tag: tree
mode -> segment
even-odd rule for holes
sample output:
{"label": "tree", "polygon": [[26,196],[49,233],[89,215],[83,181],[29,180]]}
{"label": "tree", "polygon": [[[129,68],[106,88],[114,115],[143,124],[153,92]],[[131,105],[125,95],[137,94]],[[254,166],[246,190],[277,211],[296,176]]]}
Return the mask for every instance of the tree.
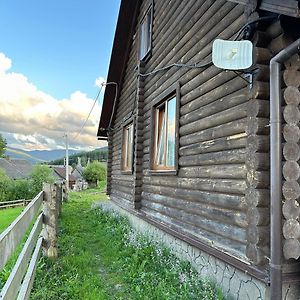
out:
{"label": "tree", "polygon": [[12,200],[14,199],[10,199],[12,195],[12,180],[6,175],[5,171],[0,168],[0,201],[7,201]]}
{"label": "tree", "polygon": [[32,188],[33,192],[35,195],[41,191],[43,187],[43,183],[54,183],[55,181],[55,179],[53,175],[52,176],[52,171],[49,166],[45,165],[35,165],[33,169],[30,177],[32,182]]}
{"label": "tree", "polygon": [[1,134],[0,135],[0,157],[3,157],[6,150],[7,143],[5,139],[3,138]]}
{"label": "tree", "polygon": [[96,186],[98,181],[102,181],[106,180],[106,168],[104,165],[97,161],[94,161],[88,165],[85,169],[83,173],[83,176],[86,181],[91,184],[95,186],[95,184]]}

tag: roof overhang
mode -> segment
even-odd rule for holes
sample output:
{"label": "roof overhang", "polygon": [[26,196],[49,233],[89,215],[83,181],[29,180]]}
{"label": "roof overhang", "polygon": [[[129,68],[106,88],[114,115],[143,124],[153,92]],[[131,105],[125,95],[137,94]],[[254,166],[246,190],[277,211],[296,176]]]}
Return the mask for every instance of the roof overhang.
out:
{"label": "roof overhang", "polygon": [[[114,82],[118,84],[118,91],[120,91],[125,70],[127,58],[129,55],[130,47],[136,21],[136,17],[141,0],[122,0],[121,2],[112,51],[108,74],[107,78],[107,82]],[[107,137],[107,132],[109,125],[111,116],[113,113],[113,102],[115,98],[115,94],[116,90],[115,85],[107,85],[105,91],[102,109],[98,131],[98,139],[105,140]]]}
{"label": "roof overhang", "polygon": [[299,0],[259,0],[227,0],[229,1],[246,5],[249,5],[249,3],[254,2],[258,3],[258,8],[262,10],[269,11],[275,13],[282,14],[294,17],[300,17],[300,7]]}

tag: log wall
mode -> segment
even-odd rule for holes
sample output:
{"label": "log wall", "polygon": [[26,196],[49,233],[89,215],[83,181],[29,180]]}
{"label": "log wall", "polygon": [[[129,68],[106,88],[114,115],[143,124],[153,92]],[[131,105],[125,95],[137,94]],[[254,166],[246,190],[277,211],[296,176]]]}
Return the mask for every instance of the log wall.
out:
{"label": "log wall", "polygon": [[[248,102],[252,97],[244,80],[232,72],[226,72],[211,66],[201,70],[197,69],[173,68],[168,71],[145,79],[144,140],[142,206],[141,210],[148,216],[162,221],[174,228],[193,235],[208,244],[237,257],[245,257],[247,242],[247,209],[245,194],[247,170],[245,165],[246,155],[246,133]],[[225,1],[194,1],[189,9],[182,1],[173,1],[174,12],[166,13],[165,19],[171,19],[168,23],[161,22],[161,28],[154,26],[153,31],[161,33],[153,41],[153,55],[145,67],[147,72],[174,62],[188,63],[203,62],[210,59],[213,39],[218,38],[231,39],[247,19],[243,6]],[[155,98],[177,81],[180,85],[179,152],[179,166],[178,175],[174,176],[153,175],[150,167],[151,143],[150,135],[151,121],[151,107]],[[155,9],[154,19],[159,12]]]}
{"label": "log wall", "polygon": [[[276,23],[265,30],[258,30],[253,37],[254,49],[254,67],[258,70],[252,79],[251,87],[245,80],[233,72],[221,70],[212,65],[202,69],[172,68],[141,79],[137,72],[146,73],[173,63],[201,63],[210,60],[211,56],[212,43],[216,38],[233,39],[237,32],[248,20],[258,18],[258,13],[246,11],[243,5],[223,0],[216,1],[210,0],[171,1],[155,0],[154,5],[152,48],[151,57],[141,64],[138,63],[138,26],[152,1],[143,0],[141,6],[114,119],[110,145],[109,189],[112,200],[126,207],[139,208],[145,215],[160,221],[175,229],[189,234],[211,246],[242,260],[257,265],[266,265],[269,253],[269,82],[268,64],[278,43],[274,41],[282,35]],[[179,140],[178,174],[166,176],[152,173],[150,163],[152,149],[151,145],[152,107],[157,98],[175,83],[180,83]],[[135,153],[133,174],[126,174],[121,171],[121,154],[122,126],[133,114],[135,125]]]}

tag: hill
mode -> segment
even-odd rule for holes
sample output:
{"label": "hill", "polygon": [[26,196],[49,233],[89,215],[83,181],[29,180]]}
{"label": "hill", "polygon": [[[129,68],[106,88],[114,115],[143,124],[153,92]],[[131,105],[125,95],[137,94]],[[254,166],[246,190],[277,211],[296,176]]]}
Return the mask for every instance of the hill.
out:
{"label": "hill", "polygon": [[[71,154],[69,157],[69,164],[71,165],[76,165],[79,156],[81,159],[82,166],[85,166],[89,158],[91,161],[96,160],[104,162],[108,161],[107,160],[108,151],[107,147],[101,147],[103,148],[96,149],[92,151],[87,152],[83,151],[78,153]],[[59,159],[53,160],[49,162],[49,164],[56,165],[60,165],[64,164],[64,156],[63,156]]]}
{"label": "hill", "polygon": [[[6,150],[5,155],[14,158],[24,159],[32,163],[33,164],[40,163],[52,160],[58,159],[64,156],[65,154],[65,150],[39,150],[27,151],[10,147],[7,147]],[[81,151],[75,150],[69,150],[70,155],[73,154],[78,153]]]}

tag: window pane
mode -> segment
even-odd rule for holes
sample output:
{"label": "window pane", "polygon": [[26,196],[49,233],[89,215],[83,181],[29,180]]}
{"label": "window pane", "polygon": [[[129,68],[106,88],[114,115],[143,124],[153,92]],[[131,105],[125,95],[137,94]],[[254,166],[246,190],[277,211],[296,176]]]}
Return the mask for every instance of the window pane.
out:
{"label": "window pane", "polygon": [[143,59],[150,49],[151,45],[151,28],[152,24],[151,23],[151,8],[147,13],[140,26],[140,59]]}
{"label": "window pane", "polygon": [[130,170],[132,167],[132,158],[133,142],[133,125],[131,125],[133,124],[129,125],[128,130],[128,142],[127,159],[127,166]]}
{"label": "window pane", "polygon": [[143,58],[145,54],[145,45],[146,41],[145,37],[146,39],[145,32],[146,32],[145,29],[145,23],[144,21],[141,25],[140,36],[140,58]]}
{"label": "window pane", "polygon": [[158,125],[157,136],[158,136],[157,143],[157,154],[155,162],[156,165],[164,165],[164,161],[165,145],[165,106],[163,106],[163,107],[159,109],[157,127]]}
{"label": "window pane", "polygon": [[166,166],[173,167],[175,166],[175,135],[176,115],[176,98],[174,98],[168,101],[168,106],[167,127],[167,149]]}

